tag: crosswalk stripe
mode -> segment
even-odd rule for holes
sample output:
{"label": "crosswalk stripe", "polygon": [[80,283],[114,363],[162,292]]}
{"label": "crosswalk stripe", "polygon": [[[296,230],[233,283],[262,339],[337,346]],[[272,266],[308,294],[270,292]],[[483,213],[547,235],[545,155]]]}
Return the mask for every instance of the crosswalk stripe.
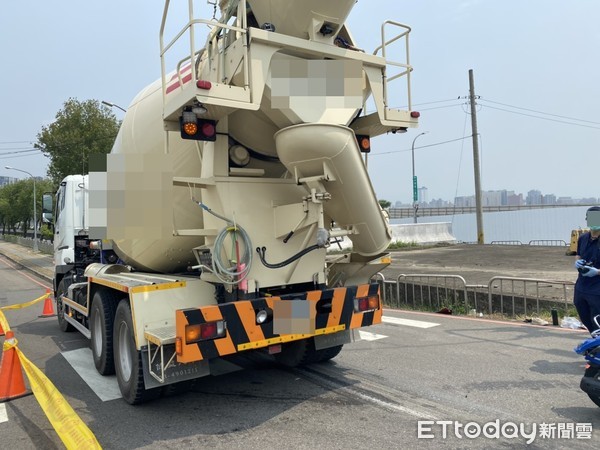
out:
{"label": "crosswalk stripe", "polygon": [[434,327],[440,325],[439,323],[435,323],[422,321],[418,321],[409,319],[405,319],[387,316],[383,316],[382,319],[383,322],[392,324],[401,325],[420,328],[429,328]]}
{"label": "crosswalk stripe", "polygon": [[369,332],[361,330],[359,330],[359,333],[361,340],[368,341],[374,341],[380,339],[387,338],[388,336]]}
{"label": "crosswalk stripe", "polygon": [[8,417],[6,409],[6,404],[4,403],[0,403],[0,423],[8,422]]}
{"label": "crosswalk stripe", "polygon": [[99,374],[94,366],[91,349],[87,348],[82,348],[61,353],[73,368],[92,390],[102,401],[108,401],[122,398],[115,375],[109,376],[103,376]]}

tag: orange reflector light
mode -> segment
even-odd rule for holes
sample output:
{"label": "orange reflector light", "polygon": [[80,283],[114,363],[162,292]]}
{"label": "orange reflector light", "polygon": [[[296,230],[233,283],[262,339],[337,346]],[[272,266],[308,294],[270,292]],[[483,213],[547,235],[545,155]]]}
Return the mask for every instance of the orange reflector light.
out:
{"label": "orange reflector light", "polygon": [[225,322],[221,320],[221,321],[202,323],[204,324],[186,325],[185,330],[185,340],[186,344],[201,341],[220,338],[225,336],[226,332],[226,327]]}
{"label": "orange reflector light", "polygon": [[196,122],[192,122],[194,123],[184,123],[183,127],[183,131],[188,135],[192,136],[196,134],[198,131],[198,127]]}
{"label": "orange reflector light", "polygon": [[175,350],[177,355],[182,355],[182,341],[180,337],[177,337],[175,343]]}
{"label": "orange reflector light", "polygon": [[375,310],[379,308],[379,296],[370,296],[368,297],[354,298],[354,308],[355,312],[364,312],[371,311]]}
{"label": "orange reflector light", "polygon": [[370,141],[370,137],[368,136],[362,135],[358,135],[356,136],[360,151],[364,153],[369,153],[371,150]]}

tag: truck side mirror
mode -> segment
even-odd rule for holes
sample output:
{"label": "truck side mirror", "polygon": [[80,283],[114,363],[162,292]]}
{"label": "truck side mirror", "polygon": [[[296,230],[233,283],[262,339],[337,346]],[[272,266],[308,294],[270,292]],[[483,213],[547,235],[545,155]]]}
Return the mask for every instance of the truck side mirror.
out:
{"label": "truck side mirror", "polygon": [[53,223],[53,198],[52,194],[43,194],[42,199],[42,221],[45,223]]}

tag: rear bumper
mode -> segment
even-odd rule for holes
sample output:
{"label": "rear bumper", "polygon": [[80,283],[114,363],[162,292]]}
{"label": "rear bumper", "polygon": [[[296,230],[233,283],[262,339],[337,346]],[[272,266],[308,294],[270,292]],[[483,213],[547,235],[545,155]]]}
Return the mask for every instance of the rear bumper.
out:
{"label": "rear bumper", "polygon": [[[376,309],[363,312],[355,312],[355,298],[379,296],[379,285],[374,283],[355,286],[311,291],[299,294],[240,301],[192,309],[176,310],[176,338],[181,344],[181,350],[177,357],[178,362],[187,363],[220,357],[243,351],[262,348],[277,344],[364,327],[380,323],[382,318],[382,306],[380,300]],[[226,336],[216,339],[189,343],[185,342],[185,329],[187,325],[194,325],[221,320],[226,322]],[[269,314],[267,321],[261,324],[256,324],[256,313],[261,310],[266,310]]]}

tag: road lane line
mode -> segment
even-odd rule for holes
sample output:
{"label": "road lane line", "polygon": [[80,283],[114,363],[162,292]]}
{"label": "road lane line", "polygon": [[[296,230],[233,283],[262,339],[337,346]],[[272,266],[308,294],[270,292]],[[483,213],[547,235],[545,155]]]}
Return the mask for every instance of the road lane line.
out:
{"label": "road lane line", "polygon": [[368,341],[373,341],[389,337],[387,336],[369,332],[361,330],[359,330],[359,333],[361,340]]}
{"label": "road lane line", "polygon": [[0,423],[8,422],[8,417],[6,409],[6,404],[4,403],[0,403]]}
{"label": "road lane line", "polygon": [[392,324],[408,326],[420,328],[430,328],[441,325],[439,323],[435,323],[422,321],[418,321],[409,319],[405,319],[387,316],[382,316],[382,323],[390,323]]}
{"label": "road lane line", "polygon": [[86,348],[79,349],[61,353],[73,368],[99,398],[103,401],[108,401],[122,398],[115,375],[109,376],[103,376],[98,373],[93,363],[92,349]]}

